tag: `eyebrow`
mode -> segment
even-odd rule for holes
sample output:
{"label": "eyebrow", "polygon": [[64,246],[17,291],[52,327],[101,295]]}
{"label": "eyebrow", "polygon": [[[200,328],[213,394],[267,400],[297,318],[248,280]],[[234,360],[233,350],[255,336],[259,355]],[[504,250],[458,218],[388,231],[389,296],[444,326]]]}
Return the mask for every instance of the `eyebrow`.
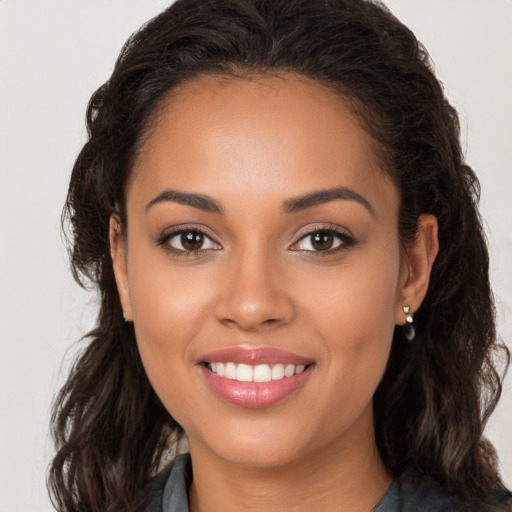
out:
{"label": "eyebrow", "polygon": [[204,195],[192,193],[188,193],[175,190],[164,190],[147,204],[145,210],[146,212],[152,207],[157,204],[170,201],[189,206],[208,212],[213,213],[222,214],[222,209],[219,203],[211,197]]}
{"label": "eyebrow", "polygon": [[339,187],[326,189],[312,192],[305,195],[290,199],[284,202],[283,209],[285,213],[293,213],[301,211],[335,200],[343,200],[354,201],[362,205],[368,210],[371,215],[375,217],[375,211],[371,204],[362,196],[351,189],[346,187],[341,186]]}
{"label": "eyebrow", "polygon": [[[354,201],[364,206],[372,216],[375,216],[375,212],[371,204],[362,196],[349,188],[341,186],[339,187],[316,191],[308,194],[287,200],[283,204],[283,211],[286,213],[293,213],[305,210],[335,200],[343,200]],[[216,200],[208,196],[200,194],[183,192],[175,190],[164,190],[147,204],[145,209],[146,213],[150,208],[159,203],[170,201],[189,206],[211,213],[223,214],[222,208]]]}

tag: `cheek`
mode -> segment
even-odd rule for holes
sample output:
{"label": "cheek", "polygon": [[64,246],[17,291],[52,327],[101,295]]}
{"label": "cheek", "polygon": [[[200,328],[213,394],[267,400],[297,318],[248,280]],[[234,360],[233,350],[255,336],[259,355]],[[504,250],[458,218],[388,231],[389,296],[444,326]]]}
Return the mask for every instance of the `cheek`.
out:
{"label": "cheek", "polygon": [[391,245],[390,249],[383,254],[366,251],[351,254],[342,265],[335,268],[321,268],[306,281],[299,294],[305,297],[303,307],[314,312],[315,316],[322,318],[325,326],[330,326],[341,333],[345,331],[360,332],[362,336],[369,330],[383,328],[387,331],[394,326],[394,316],[400,267],[398,249]]}
{"label": "cheek", "polygon": [[323,347],[327,362],[326,365],[328,377],[332,384],[345,391],[342,395],[343,400],[363,403],[372,396],[384,372],[389,355],[395,324],[395,306],[399,273],[399,252],[392,250],[385,255],[378,257],[360,257],[351,264],[341,266],[326,279],[316,279],[315,288],[311,287],[307,302],[303,302],[303,311],[309,311],[307,322],[315,326],[316,335]]}
{"label": "cheek", "polygon": [[174,395],[173,391],[182,379],[188,378],[194,363],[191,349],[201,330],[209,311],[210,293],[203,275],[187,271],[171,266],[164,255],[155,256],[154,251],[145,251],[143,247],[139,247],[131,252],[128,270],[129,285],[134,324],[139,351],[148,377],[158,395],[170,411],[174,411],[176,407],[175,402],[184,400],[191,404],[192,397],[187,397],[187,389],[181,389],[179,394]]}
{"label": "cheek", "polygon": [[128,277],[131,303],[136,326],[140,332],[141,343],[156,343],[161,342],[170,349],[179,347],[179,338],[189,338],[199,326],[198,319],[205,313],[205,305],[208,300],[209,290],[204,269],[187,267],[185,262],[182,266],[173,263],[162,249],[157,249],[149,243],[139,242],[130,249],[130,256],[128,264]]}

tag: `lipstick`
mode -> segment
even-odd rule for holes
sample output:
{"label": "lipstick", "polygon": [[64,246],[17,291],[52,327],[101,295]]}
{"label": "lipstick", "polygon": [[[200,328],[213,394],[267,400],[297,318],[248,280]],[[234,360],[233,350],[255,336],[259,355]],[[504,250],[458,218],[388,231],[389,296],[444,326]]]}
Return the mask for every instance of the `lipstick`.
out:
{"label": "lipstick", "polygon": [[207,354],[201,358],[200,368],[206,381],[214,392],[221,398],[234,405],[250,408],[259,408],[269,406],[284,399],[304,385],[311,374],[314,365],[312,361],[296,354],[273,348],[266,348],[254,349],[243,347],[233,347]]}

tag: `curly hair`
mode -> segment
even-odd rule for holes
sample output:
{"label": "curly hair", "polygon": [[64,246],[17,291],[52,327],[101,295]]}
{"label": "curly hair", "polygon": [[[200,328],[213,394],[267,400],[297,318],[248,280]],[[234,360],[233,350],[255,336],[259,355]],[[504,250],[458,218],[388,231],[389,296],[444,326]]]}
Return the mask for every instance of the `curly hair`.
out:
{"label": "curly hair", "polygon": [[85,337],[87,343],[54,403],[52,429],[57,451],[49,470],[48,483],[55,507],[63,511],[140,511],[144,509],[144,487],[157,470],[163,456],[183,431],[161,404],[146,377],[136,345],[133,326],[124,322],[114,277],[109,244],[109,218],[117,212],[125,226],[125,188],[136,154],[169,92],[184,81],[215,74],[243,76],[286,72],[298,74],[333,88],[352,107],[366,130],[378,143],[383,169],[392,177],[400,192],[399,234],[402,242],[413,243],[420,214],[432,214],[438,219],[440,251],[434,265],[427,295],[415,318],[417,335],[414,343],[405,343],[400,329],[396,328],[388,367],[374,397],[375,429],[380,454],[387,468],[396,476],[408,466],[460,497],[469,510],[506,510],[508,495],[499,476],[494,448],[483,437],[483,429],[501,394],[500,362],[506,369],[510,354],[496,337],[493,299],[488,276],[488,253],[478,209],[479,183],[473,171],[464,161],[460,145],[458,117],[434,75],[428,53],[411,32],[380,3],[368,0],[179,0],[136,32],[123,47],[110,79],[93,94],[87,110],[88,140],[75,161],[62,223],[70,228],[70,256],[75,279],[85,287],[89,282],[99,290],[101,301],[97,327]]}

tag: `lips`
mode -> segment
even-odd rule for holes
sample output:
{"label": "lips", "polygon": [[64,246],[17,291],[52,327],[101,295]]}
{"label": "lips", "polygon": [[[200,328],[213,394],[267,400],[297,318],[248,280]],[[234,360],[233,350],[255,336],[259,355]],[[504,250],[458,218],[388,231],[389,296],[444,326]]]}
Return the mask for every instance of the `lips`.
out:
{"label": "lips", "polygon": [[237,364],[243,363],[248,365],[267,364],[280,364],[306,365],[312,362],[312,361],[296,354],[278,349],[272,348],[263,348],[255,349],[242,346],[237,347],[233,347],[209,353],[201,357],[200,360],[207,363],[219,362],[223,363],[230,362]]}
{"label": "lips", "polygon": [[224,400],[235,405],[251,408],[266,407],[284,399],[304,385],[311,374],[314,362],[296,354],[276,349],[253,349],[242,347],[233,347],[207,354],[201,358],[200,367],[205,378],[212,390]]}

